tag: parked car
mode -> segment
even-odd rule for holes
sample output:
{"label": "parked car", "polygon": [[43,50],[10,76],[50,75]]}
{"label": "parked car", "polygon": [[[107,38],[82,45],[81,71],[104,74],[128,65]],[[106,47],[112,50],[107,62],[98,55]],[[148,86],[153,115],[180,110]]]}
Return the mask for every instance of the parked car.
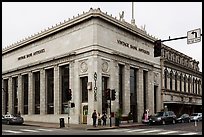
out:
{"label": "parked car", "polygon": [[202,113],[193,113],[190,117],[191,121],[202,121]]}
{"label": "parked car", "polygon": [[175,124],[176,122],[177,117],[176,116],[174,112],[172,111],[167,111],[163,112],[164,111],[160,112],[155,113],[157,114],[151,116],[149,120],[149,124],[163,124],[164,125],[168,123],[172,123]]}
{"label": "parked car", "polygon": [[184,114],[186,113],[179,115],[177,118],[176,122],[179,123],[189,123],[191,121],[190,118],[189,114]]}
{"label": "parked car", "polygon": [[20,115],[7,114],[3,116],[2,114],[2,124],[23,124],[24,122],[23,116],[22,118]]}

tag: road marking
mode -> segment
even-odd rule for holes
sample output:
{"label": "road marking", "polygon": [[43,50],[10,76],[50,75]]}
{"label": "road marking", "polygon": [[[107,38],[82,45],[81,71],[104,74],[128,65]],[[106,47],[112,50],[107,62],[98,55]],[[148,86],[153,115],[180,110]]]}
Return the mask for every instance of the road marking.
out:
{"label": "road marking", "polygon": [[27,129],[19,129],[22,131],[35,132],[39,132],[41,131]]}
{"label": "road marking", "polygon": [[181,135],[192,135],[199,134],[194,132],[190,132],[188,133],[178,134]]}
{"label": "road marking", "polygon": [[23,132],[17,131],[7,130],[3,130],[3,132],[16,133],[21,133]]}
{"label": "road marking", "polygon": [[45,131],[52,131],[54,130],[48,129],[38,129],[36,130]]}
{"label": "road marking", "polygon": [[131,129],[111,129],[106,131],[111,131],[115,132],[120,131],[126,131]]}
{"label": "road marking", "polygon": [[161,131],[163,130],[151,130],[149,131],[144,131],[141,133],[148,133]]}
{"label": "road marking", "polygon": [[130,130],[125,132],[134,132],[148,130],[146,129],[137,129],[135,130]]}
{"label": "road marking", "polygon": [[165,134],[169,134],[179,132],[177,131],[165,131],[167,132],[157,133],[162,135]]}

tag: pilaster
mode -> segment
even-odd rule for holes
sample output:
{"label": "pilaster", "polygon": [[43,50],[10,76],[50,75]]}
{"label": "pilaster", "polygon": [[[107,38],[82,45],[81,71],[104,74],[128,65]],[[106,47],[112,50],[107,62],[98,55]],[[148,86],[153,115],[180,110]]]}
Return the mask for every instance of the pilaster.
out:
{"label": "pilaster", "polygon": [[123,104],[123,113],[124,115],[128,115],[128,114],[130,111],[130,68],[129,64],[126,64],[124,68],[124,78],[125,76],[124,81],[125,79],[124,84],[124,89]]}
{"label": "pilaster", "polygon": [[13,114],[14,112],[14,99],[13,86],[12,77],[9,77],[8,84],[8,97],[9,95],[8,100],[8,110],[10,114]]}
{"label": "pilaster", "polygon": [[47,107],[46,102],[46,84],[45,86],[46,80],[45,73],[45,69],[41,69],[40,72],[40,115],[45,115],[47,111],[46,110]]}
{"label": "pilaster", "polygon": [[34,83],[33,80],[33,74],[34,73],[30,72],[28,74],[28,114],[30,115],[34,114],[35,103],[34,102],[35,100],[33,86],[34,88],[33,83]]}
{"label": "pilaster", "polygon": [[143,86],[143,70],[144,69],[140,68],[139,69],[137,72],[137,86],[138,84],[137,89],[138,94],[137,92],[138,96],[137,97],[138,111],[138,115],[137,113],[138,117],[138,121],[139,123],[142,119],[142,116],[144,112],[144,107],[143,96],[144,96],[143,92],[144,94],[143,89],[144,91]]}
{"label": "pilaster", "polygon": [[23,93],[22,86],[23,88],[22,81],[22,75],[18,75],[18,113],[19,111],[22,115],[24,111],[23,100]]}
{"label": "pilaster", "polygon": [[54,114],[60,114],[61,106],[61,102],[60,99],[61,97],[60,94],[61,96],[59,88],[60,87],[59,83],[60,85],[59,80],[60,78],[59,73],[59,68],[56,64],[56,66],[54,66]]}

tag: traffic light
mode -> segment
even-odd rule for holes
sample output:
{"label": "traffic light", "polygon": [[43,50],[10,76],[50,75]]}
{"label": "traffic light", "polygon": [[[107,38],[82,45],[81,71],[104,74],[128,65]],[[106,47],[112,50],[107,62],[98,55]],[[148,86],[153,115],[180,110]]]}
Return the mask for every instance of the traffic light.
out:
{"label": "traffic light", "polygon": [[156,40],[154,43],[154,57],[162,56],[161,55],[161,40]]}
{"label": "traffic light", "polygon": [[111,99],[114,100],[116,99],[116,93],[115,89],[113,89],[111,90],[112,96],[111,94]]}
{"label": "traffic light", "polygon": [[68,100],[70,101],[72,98],[72,92],[70,88],[68,91]]}
{"label": "traffic light", "polygon": [[105,98],[108,100],[110,100],[110,89],[106,89],[105,92]]}

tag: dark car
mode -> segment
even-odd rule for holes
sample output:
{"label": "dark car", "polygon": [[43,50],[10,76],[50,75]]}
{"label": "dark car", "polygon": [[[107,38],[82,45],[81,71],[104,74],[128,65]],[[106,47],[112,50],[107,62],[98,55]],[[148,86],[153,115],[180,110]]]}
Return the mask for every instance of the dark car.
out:
{"label": "dark car", "polygon": [[189,114],[183,114],[179,116],[178,115],[176,122],[179,123],[189,123],[191,120]]}
{"label": "dark car", "polygon": [[23,124],[24,122],[24,121],[23,117],[19,116],[19,115],[8,114],[3,116],[2,114],[2,124]]}
{"label": "dark car", "polygon": [[163,124],[164,125],[168,123],[172,123],[175,124],[176,122],[177,117],[176,116],[174,112],[172,111],[163,111],[165,112],[161,111],[163,112],[158,112],[154,115],[151,116],[149,120],[149,124]]}

